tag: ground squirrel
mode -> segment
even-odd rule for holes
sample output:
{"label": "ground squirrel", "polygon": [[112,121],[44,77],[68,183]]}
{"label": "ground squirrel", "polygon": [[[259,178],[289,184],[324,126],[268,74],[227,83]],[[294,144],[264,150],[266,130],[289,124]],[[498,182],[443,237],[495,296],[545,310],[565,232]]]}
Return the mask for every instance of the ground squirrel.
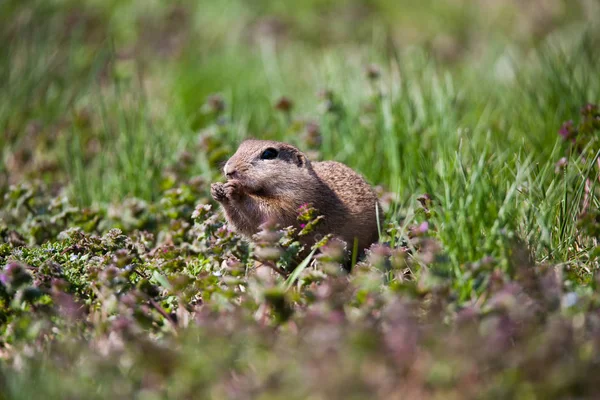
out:
{"label": "ground squirrel", "polygon": [[247,140],[242,142],[235,154],[225,164],[223,171],[228,180],[224,183],[212,183],[211,188],[211,196],[222,205],[229,225],[237,232],[249,238],[260,230],[260,225],[269,220],[273,220],[283,227],[299,225],[297,219],[300,207],[306,204],[312,205],[324,219],[318,224],[315,232],[301,241],[309,247],[318,239],[330,233],[345,241],[348,249],[352,250],[356,238],[360,254],[378,239],[377,206],[381,217],[380,207],[376,195],[371,187],[361,176],[345,165],[336,161],[310,162],[305,154],[292,145],[280,142],[260,140]]}

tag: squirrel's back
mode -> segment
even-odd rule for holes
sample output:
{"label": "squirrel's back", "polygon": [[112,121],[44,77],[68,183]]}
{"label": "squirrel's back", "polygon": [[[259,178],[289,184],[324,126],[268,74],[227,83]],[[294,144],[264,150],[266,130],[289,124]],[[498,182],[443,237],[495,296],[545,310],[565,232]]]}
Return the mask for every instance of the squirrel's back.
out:
{"label": "squirrel's back", "polygon": [[[344,212],[339,214],[332,210],[325,209],[321,210],[327,217],[333,217],[328,224],[334,228],[335,232],[345,240],[351,250],[355,237],[359,240],[358,244],[361,249],[376,241],[378,237],[377,214],[378,200],[374,191],[364,178],[347,166],[339,162],[333,161],[324,161],[322,162],[315,162],[311,165],[317,177],[329,188],[343,206]],[[382,217],[381,208],[378,216]],[[319,209],[319,204],[314,205]]]}

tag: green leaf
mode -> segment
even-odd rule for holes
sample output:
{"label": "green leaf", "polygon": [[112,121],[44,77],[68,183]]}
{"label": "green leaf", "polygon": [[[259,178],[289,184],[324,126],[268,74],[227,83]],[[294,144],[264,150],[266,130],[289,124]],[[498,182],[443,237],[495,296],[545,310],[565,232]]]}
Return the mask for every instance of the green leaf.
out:
{"label": "green leaf", "polygon": [[286,280],[284,285],[285,291],[289,290],[294,283],[298,278],[302,272],[309,264],[312,259],[313,256],[316,251],[316,248],[311,251],[311,252],[294,270],[290,276]]}

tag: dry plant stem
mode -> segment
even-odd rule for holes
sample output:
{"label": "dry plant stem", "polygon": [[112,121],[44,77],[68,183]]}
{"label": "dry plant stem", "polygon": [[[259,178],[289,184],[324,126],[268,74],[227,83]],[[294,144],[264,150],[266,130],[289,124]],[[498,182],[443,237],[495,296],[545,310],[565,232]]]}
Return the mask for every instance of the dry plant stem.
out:
{"label": "dry plant stem", "polygon": [[588,210],[590,205],[591,182],[591,181],[588,177],[585,182],[585,186],[583,203],[582,210],[580,214],[580,215],[584,215]]}
{"label": "dry plant stem", "polygon": [[288,274],[283,270],[275,265],[275,263],[271,262],[261,262],[261,264],[266,266],[270,268],[282,276],[282,277],[287,278]]}
{"label": "dry plant stem", "polygon": [[[580,215],[583,215],[588,211],[591,204],[591,196],[592,186],[591,179],[587,177],[585,184],[584,196],[582,210]],[[600,158],[596,158],[596,163],[598,167],[598,171],[600,172]],[[600,181],[600,173],[598,177],[599,183]]]}
{"label": "dry plant stem", "polygon": [[148,279],[148,277],[142,272],[136,269],[133,271],[139,276],[144,279]]}
{"label": "dry plant stem", "polygon": [[149,299],[149,301],[150,305],[158,311],[163,317],[169,321],[174,328],[177,328],[177,324],[169,315],[157,302],[152,299]]}

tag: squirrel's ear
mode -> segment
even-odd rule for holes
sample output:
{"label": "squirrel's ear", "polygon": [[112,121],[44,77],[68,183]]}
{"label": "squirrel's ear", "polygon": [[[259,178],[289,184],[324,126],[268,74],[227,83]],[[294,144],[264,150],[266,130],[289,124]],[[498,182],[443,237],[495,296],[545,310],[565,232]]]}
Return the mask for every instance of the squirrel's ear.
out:
{"label": "squirrel's ear", "polygon": [[307,160],[304,154],[299,152],[295,154],[296,160],[296,162],[299,167],[305,167],[307,164]]}

